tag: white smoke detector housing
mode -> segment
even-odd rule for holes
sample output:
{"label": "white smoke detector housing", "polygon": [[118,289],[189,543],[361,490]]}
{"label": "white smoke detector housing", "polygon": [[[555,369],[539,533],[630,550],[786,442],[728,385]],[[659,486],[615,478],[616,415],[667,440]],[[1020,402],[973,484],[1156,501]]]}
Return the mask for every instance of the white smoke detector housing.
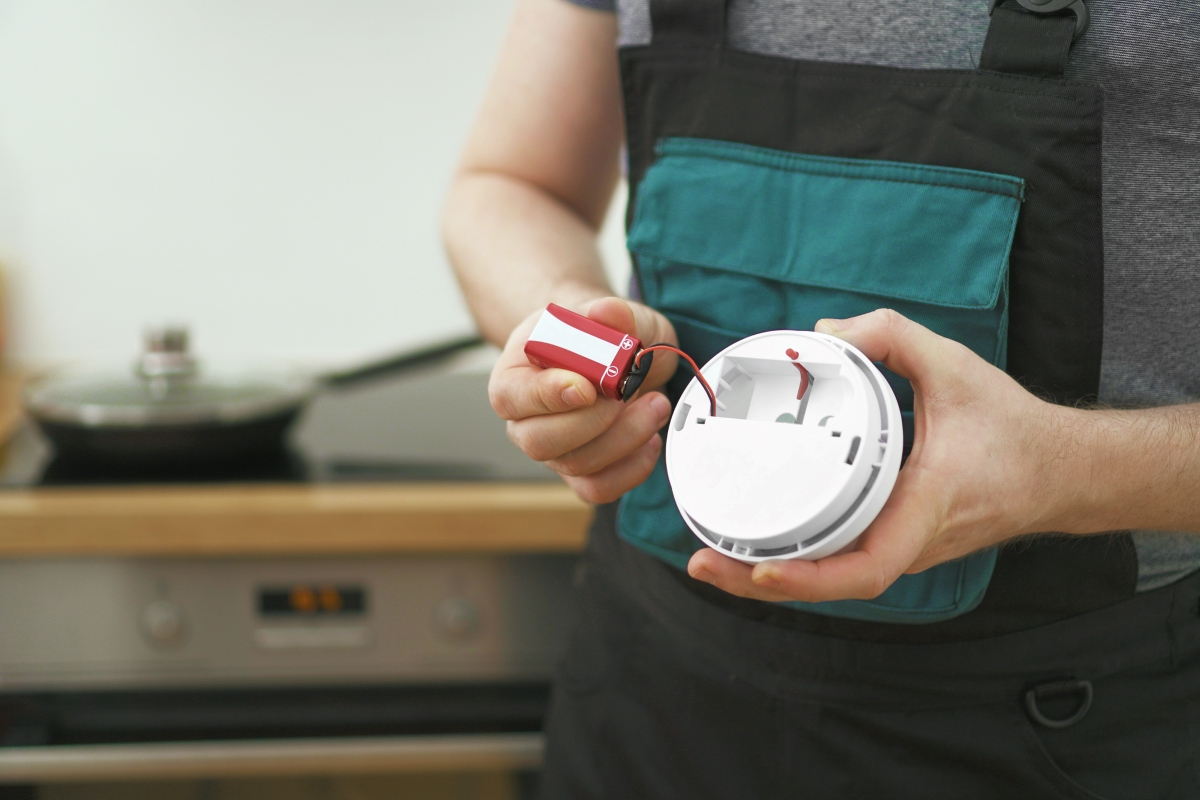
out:
{"label": "white smoke detector housing", "polygon": [[[688,527],[707,545],[744,562],[797,558],[813,560],[847,550],[881,510],[894,485],[900,466],[903,442],[900,411],[896,397],[878,369],[856,348],[831,336],[813,332],[775,331],[750,336],[721,351],[701,369],[717,398],[717,415],[710,416],[709,397],[695,377],[687,386],[673,412],[666,443],[666,465],[676,504]],[[809,387],[798,397],[803,379],[798,364],[810,373]]]}

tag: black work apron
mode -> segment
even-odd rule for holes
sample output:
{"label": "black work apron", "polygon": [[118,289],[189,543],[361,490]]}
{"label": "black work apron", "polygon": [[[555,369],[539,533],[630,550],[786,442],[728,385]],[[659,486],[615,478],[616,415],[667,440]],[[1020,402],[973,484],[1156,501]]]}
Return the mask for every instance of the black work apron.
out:
{"label": "black work apron", "polygon": [[[1103,309],[1101,178],[1102,90],[1061,78],[1076,29],[1073,15],[1037,15],[1005,6],[995,10],[978,70],[918,70],[804,61],[737,51],[725,46],[725,0],[651,0],[652,43],[620,49],[630,180],[629,241],[642,298],[672,320],[684,350],[701,364],[740,338],[766,330],[811,328],[820,317],[843,317],[889,306],[962,343],[1051,401],[1070,404],[1094,398],[1098,392]],[[1136,553],[1127,532],[1093,537],[1042,536],[901,577],[880,599],[795,606],[790,619],[800,629],[874,640],[945,641],[999,634],[1072,616],[1133,597],[1137,575]],[[648,480],[622,498],[617,526],[623,538],[681,570],[700,543],[677,514],[662,461]],[[889,376],[907,420],[911,420],[912,391],[907,381]],[[689,378],[680,370],[667,388],[674,400]]]}
{"label": "black work apron", "polygon": [[[615,506],[599,509],[592,531],[578,617],[548,717],[544,798],[867,797],[1200,797],[1200,576],[1135,597],[1136,557],[1128,534],[1081,537],[1042,536],[1001,549],[990,564],[986,593],[966,610],[927,624],[898,624],[741,599],[692,580],[680,568],[697,544],[636,522],[667,514],[661,473],[623,500],[620,536]],[[980,333],[973,348],[1042,396],[1066,404],[1095,397],[1099,378],[1103,279],[1100,194],[1101,90],[1060,79],[1074,33],[1074,19],[1001,8],[994,13],[978,71],[898,69],[800,61],[731,50],[724,43],[724,0],[651,0],[653,42],[621,50],[631,193],[630,242],[642,296],[674,321],[682,346],[701,363],[738,338],[769,328],[806,328],[818,319],[890,305],[931,326]],[[908,275],[857,276],[849,283],[782,249],[783,270],[754,248],[781,225],[774,204],[780,197],[828,197],[837,208],[852,206],[826,178],[906,182],[904,167],[911,164],[920,186],[960,190],[976,181],[1019,179],[1022,203],[995,293],[984,296],[971,274],[953,275],[948,296]],[[837,249],[801,241],[797,248],[836,258]],[[676,398],[687,377],[677,375],[667,391]],[[988,324],[1000,345],[984,353]],[[804,174],[805,185],[789,182],[778,171]],[[721,205],[694,202],[715,195],[735,200]]]}
{"label": "black work apron", "polygon": [[744,798],[824,800],[912,800],[1193,799],[1200,796],[1200,575],[1100,610],[1025,631],[971,641],[937,644],[865,642],[807,633],[746,617],[710,602],[710,592],[693,591],[671,576],[671,568],[613,535],[613,506],[599,509],[586,558],[577,619],[558,673],[550,708],[541,797],[551,800],[584,798],[680,800]]}

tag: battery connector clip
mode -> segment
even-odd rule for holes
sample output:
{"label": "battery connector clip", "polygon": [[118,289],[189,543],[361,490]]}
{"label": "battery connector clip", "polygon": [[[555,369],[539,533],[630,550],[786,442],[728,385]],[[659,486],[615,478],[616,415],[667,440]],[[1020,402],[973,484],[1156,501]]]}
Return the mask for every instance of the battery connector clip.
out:
{"label": "battery connector clip", "polygon": [[640,388],[649,373],[653,363],[654,353],[643,350],[636,355],[631,369],[621,387],[621,399],[627,402]]}

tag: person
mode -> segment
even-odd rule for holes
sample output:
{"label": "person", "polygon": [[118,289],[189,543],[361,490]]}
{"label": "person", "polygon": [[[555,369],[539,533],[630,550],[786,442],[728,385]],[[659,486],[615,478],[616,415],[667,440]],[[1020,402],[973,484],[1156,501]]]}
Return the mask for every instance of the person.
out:
{"label": "person", "polygon": [[[518,447],[555,470],[595,511],[574,630],[554,683],[541,792],[549,797],[1200,798],[1200,329],[1195,312],[1200,295],[1200,6],[1180,2],[1073,2],[926,0],[891,5],[842,0],[616,0],[522,0],[446,203],[443,236],[469,304],[485,336],[503,346],[488,392]],[[662,460],[664,426],[689,375],[661,352],[643,389],[628,404],[607,400],[572,372],[532,367],[521,350],[538,314],[552,301],[648,342],[674,342],[702,364],[730,343],[764,329],[815,329],[851,343],[885,367],[905,411],[907,458],[887,505],[851,551],[821,559],[742,563],[701,545],[675,512]],[[630,301],[617,298],[605,278],[595,239],[623,168],[630,184],[629,245],[636,266]]]}

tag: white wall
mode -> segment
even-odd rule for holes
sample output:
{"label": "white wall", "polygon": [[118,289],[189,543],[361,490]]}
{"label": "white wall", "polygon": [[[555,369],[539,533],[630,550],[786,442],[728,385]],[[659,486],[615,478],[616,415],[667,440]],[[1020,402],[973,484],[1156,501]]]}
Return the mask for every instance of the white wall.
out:
{"label": "white wall", "polygon": [[[190,321],[198,350],[209,357],[272,356],[316,364],[348,363],[468,329],[470,322],[440,248],[436,223],[442,196],[507,25],[510,0],[0,0],[0,260],[9,276],[10,354],[32,363],[87,357],[128,358],[136,350],[142,325],[166,319]],[[604,238],[610,254],[620,253],[619,225],[611,225]],[[617,280],[628,267],[615,256]]]}

